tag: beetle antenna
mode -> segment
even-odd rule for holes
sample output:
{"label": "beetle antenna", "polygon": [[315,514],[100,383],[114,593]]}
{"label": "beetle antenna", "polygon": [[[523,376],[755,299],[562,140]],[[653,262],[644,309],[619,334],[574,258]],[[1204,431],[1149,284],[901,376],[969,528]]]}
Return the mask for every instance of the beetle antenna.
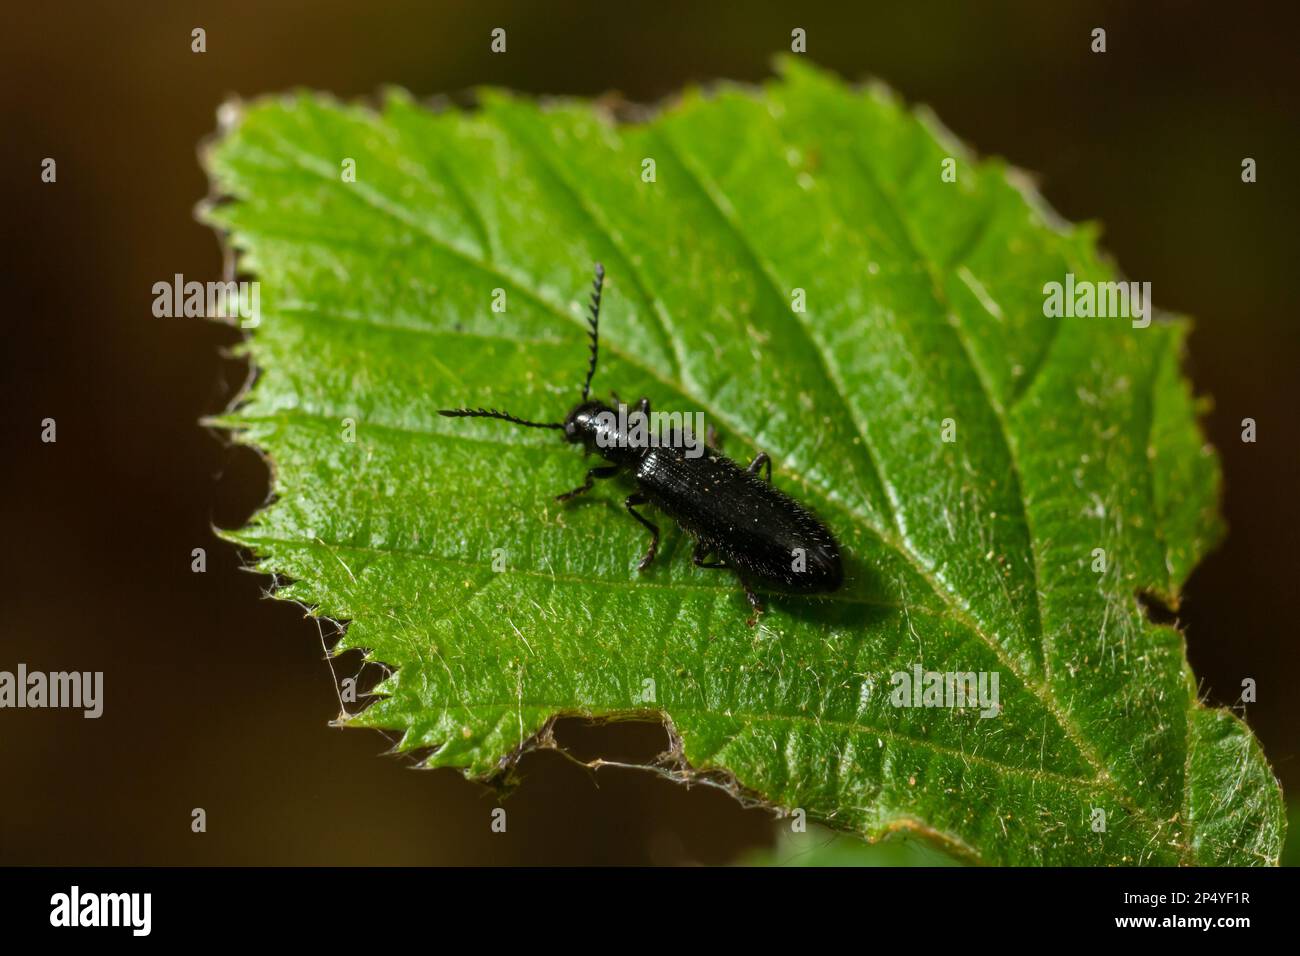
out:
{"label": "beetle antenna", "polygon": [[596,369],[598,356],[598,323],[604,275],[604,269],[602,263],[596,262],[590,305],[589,331],[590,343],[590,359],[582,395],[584,403],[588,398],[591,384]]}
{"label": "beetle antenna", "polygon": [[445,417],[460,418],[468,418],[473,417],[499,419],[515,424],[533,428],[562,429],[566,426],[562,423],[542,423],[525,420],[495,409],[461,409],[439,410],[439,414]]}

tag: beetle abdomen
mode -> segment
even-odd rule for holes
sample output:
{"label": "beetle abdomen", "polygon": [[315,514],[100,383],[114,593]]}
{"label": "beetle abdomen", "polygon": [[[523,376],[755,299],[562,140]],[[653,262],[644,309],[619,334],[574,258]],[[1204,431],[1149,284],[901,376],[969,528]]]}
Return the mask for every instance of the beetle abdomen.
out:
{"label": "beetle abdomen", "polygon": [[727,565],[755,583],[796,593],[822,593],[834,591],[842,584],[843,575],[839,547],[830,531],[804,507],[759,476],[740,468],[736,463],[710,450],[698,458],[687,458],[680,448],[662,448],[649,450],[635,469],[636,480],[653,503],[701,541]]}

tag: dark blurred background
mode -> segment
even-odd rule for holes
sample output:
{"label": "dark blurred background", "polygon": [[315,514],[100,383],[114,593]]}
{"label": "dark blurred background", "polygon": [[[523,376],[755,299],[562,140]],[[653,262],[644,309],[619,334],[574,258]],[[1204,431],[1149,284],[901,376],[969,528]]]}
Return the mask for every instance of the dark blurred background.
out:
{"label": "dark blurred background", "polygon": [[[376,732],[329,728],[339,706],[316,626],[294,606],[262,599],[265,585],[210,528],[239,526],[266,497],[268,474],[253,453],[228,448],[197,420],[224,407],[245,371],[222,353],[238,333],[191,319],[154,319],[151,285],[178,272],[198,280],[221,277],[219,243],[191,214],[208,187],[195,155],[223,99],[303,86],[363,97],[392,82],[424,96],[488,83],[540,94],[595,95],[611,89],[650,103],[695,80],[761,80],[797,25],[807,31],[809,56],[851,78],[878,76],[913,101],[928,103],[966,143],[1035,173],[1047,198],[1066,218],[1104,223],[1103,243],[1130,277],[1152,281],[1157,305],[1197,317],[1187,372],[1215,405],[1205,424],[1225,463],[1228,539],[1190,579],[1182,616],[1193,666],[1208,700],[1232,705],[1246,676],[1259,682],[1247,715],[1288,790],[1299,790],[1294,599],[1297,565],[1297,219],[1300,95],[1294,3],[917,2],[771,6],[701,3],[137,2],[27,3],[7,7],[0,45],[5,279],[3,528],[9,541],[0,552],[0,668],[104,670],[106,713],[96,722],[69,711],[0,711],[0,863],[717,863],[772,842],[771,818],[707,787],[690,791],[646,773],[608,768],[592,772],[551,752],[527,756],[506,802],[510,831],[492,835],[487,821],[500,796],[449,771],[416,771]],[[566,723],[558,737],[584,758],[647,760],[667,741],[659,725]],[[508,54],[489,54],[489,30],[507,28]],[[1258,444],[1240,442],[1241,418],[1258,420]],[[1089,32],[1106,27],[1109,52],[1091,54]],[[57,158],[58,184],[40,182],[42,158]],[[190,573],[192,548],[207,548],[208,573]],[[208,832],[190,833],[191,808],[206,808]],[[58,443],[41,444],[40,421],[57,419]],[[1258,160],[1258,183],[1240,182],[1244,156]],[[192,28],[207,30],[207,53],[190,52]]]}

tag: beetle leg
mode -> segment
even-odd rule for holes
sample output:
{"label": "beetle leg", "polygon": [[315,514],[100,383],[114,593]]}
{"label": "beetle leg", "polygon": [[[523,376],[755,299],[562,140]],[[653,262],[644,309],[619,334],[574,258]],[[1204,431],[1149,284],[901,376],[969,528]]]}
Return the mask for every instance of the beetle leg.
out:
{"label": "beetle leg", "polygon": [[758,617],[762,615],[764,611],[764,607],[760,599],[746,579],[742,576],[738,575],[748,601],[753,609],[754,613],[752,617],[748,619],[747,624],[751,627],[755,626]]}
{"label": "beetle leg", "polygon": [[723,568],[727,566],[722,561],[707,562],[703,559],[714,549],[707,541],[699,540],[696,544],[692,555],[692,559],[695,566],[703,568]]}
{"label": "beetle leg", "polygon": [[604,479],[614,477],[620,470],[618,465],[609,465],[590,469],[586,475],[584,484],[568,492],[556,496],[556,501],[566,501],[585,493],[593,487],[595,479]]}
{"label": "beetle leg", "polygon": [[635,506],[647,504],[649,500],[640,492],[629,495],[625,501],[625,506],[630,514],[651,532],[652,540],[645,554],[637,566],[640,571],[648,567],[656,555],[660,536],[659,528],[635,510]]}
{"label": "beetle leg", "polygon": [[716,450],[721,451],[722,447],[721,439],[713,425],[709,424],[706,433],[706,445]]}
{"label": "beetle leg", "polygon": [[759,452],[755,457],[748,467],[747,471],[752,474],[756,473],[760,467],[765,467],[766,474],[765,477],[768,482],[771,483],[771,458],[764,452]]}
{"label": "beetle leg", "polygon": [[[755,626],[757,619],[765,611],[761,600],[743,575],[738,574],[736,574],[744,590],[747,599],[753,609],[754,614],[747,622],[750,627]],[[702,540],[697,542],[692,555],[693,562],[697,567],[712,568],[723,568],[728,566],[721,562],[707,562],[703,559],[713,549],[709,543]]]}
{"label": "beetle leg", "polygon": [[643,415],[648,417],[650,413],[650,403],[648,397],[643,397],[637,402],[636,410]]}

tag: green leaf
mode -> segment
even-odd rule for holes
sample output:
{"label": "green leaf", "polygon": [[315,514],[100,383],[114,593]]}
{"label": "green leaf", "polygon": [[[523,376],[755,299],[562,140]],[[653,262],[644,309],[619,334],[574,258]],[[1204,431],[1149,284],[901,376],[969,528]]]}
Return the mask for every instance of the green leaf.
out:
{"label": "green leaf", "polygon": [[771,850],[755,852],[738,862],[747,866],[814,867],[952,867],[961,863],[923,839],[916,839],[905,831],[874,843],[868,843],[847,834],[837,834],[818,827],[809,828],[807,832],[794,832],[783,826],[778,829],[776,843]]}
{"label": "green leaf", "polygon": [[[240,406],[220,420],[271,458],[276,502],[233,538],[289,582],[278,594],[350,623],[338,649],[362,648],[394,669],[375,704],[347,722],[402,730],[401,749],[436,748],[426,762],[487,777],[507,765],[559,714],[663,717],[681,745],[668,772],[687,780],[707,777],[740,793],[871,838],[902,830],[924,834],[970,860],[994,863],[1275,864],[1285,826],[1279,788],[1253,736],[1232,714],[1200,707],[1180,633],[1146,618],[1140,592],[1176,607],[1181,583],[1217,537],[1218,464],[1195,426],[1197,406],[1179,372],[1184,321],[1044,317],[1044,283],[1116,278],[1088,230],[1061,224],[1018,176],[998,162],[976,163],[929,117],[791,60],[766,88],[690,91],[650,120],[620,125],[600,102],[534,102],[483,90],[476,110],[432,112],[393,92],[378,113],[307,94],[250,105],[207,156],[217,193],[234,200],[205,208],[261,282],[261,322],[247,346],[261,377]],[[553,495],[578,485],[589,463],[553,433],[437,416],[437,408],[478,404],[554,422],[575,403],[585,368],[584,303],[594,260],[607,266],[598,393],[650,397],[658,410],[704,411],[736,460],[767,450],[777,484],[818,512],[845,546],[848,582],[827,600],[774,597],[757,627],[731,573],[693,567],[686,538],[668,527],[658,563],[638,573],[645,534],[620,507],[628,489],[607,481],[583,501],[557,506]],[[1000,711],[892,706],[892,675],[913,670],[999,674]],[[956,158],[957,182],[940,177],[944,158]]]}

